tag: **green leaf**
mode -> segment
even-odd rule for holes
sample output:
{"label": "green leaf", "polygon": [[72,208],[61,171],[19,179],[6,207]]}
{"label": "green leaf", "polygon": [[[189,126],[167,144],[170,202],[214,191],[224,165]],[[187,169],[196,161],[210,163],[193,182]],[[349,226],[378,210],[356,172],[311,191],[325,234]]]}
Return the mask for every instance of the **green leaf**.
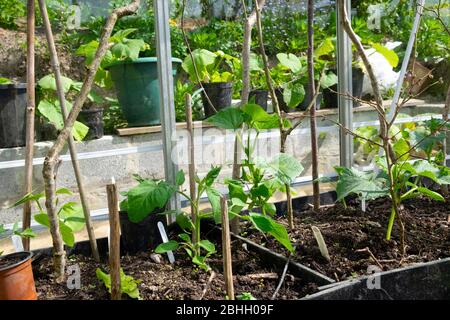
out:
{"label": "green leaf", "polygon": [[55,193],[58,195],[64,194],[67,195],[73,195],[73,194],[69,189],[65,188],[61,188],[57,189]]}
{"label": "green leaf", "polygon": [[374,172],[363,172],[354,168],[334,167],[339,176],[338,182],[336,187],[337,197],[337,201],[339,201],[351,194],[355,194],[368,200],[388,195],[388,190],[386,186],[387,180],[381,177],[376,176]]}
{"label": "green leaf", "polygon": [[62,206],[60,212],[59,211],[59,216],[70,229],[74,232],[78,232],[82,230],[85,226],[85,222],[84,213],[82,207],[79,205],[71,205],[74,203],[70,203]]}
{"label": "green leaf", "polygon": [[338,83],[338,79],[337,75],[332,72],[327,72],[320,80],[320,84],[322,88],[328,88]]}
{"label": "green leaf", "polygon": [[128,210],[128,216],[132,222],[137,223],[143,220],[157,208],[163,209],[175,191],[170,185],[163,181],[151,180],[146,180],[137,186],[129,190],[127,194],[128,196],[127,206]]}
{"label": "green leaf", "polygon": [[[56,82],[55,78],[53,74],[49,74],[40,79],[37,84],[43,89],[48,90],[57,91]],[[71,88],[74,82],[72,79],[62,76],[61,77],[61,82],[64,92],[67,93]]]}
{"label": "green leaf", "polygon": [[287,232],[283,225],[279,224],[269,217],[256,213],[250,212],[249,214],[251,222],[255,225],[256,228],[262,232],[267,233],[271,235],[279,242],[291,252],[295,251],[294,250],[292,244],[290,240]]}
{"label": "green leaf", "polygon": [[170,241],[163,243],[162,243],[156,247],[158,248],[155,249],[155,253],[162,254],[171,251],[175,251],[178,249],[179,245],[179,243],[178,242],[174,240],[170,240]]}
{"label": "green leaf", "polygon": [[214,244],[207,240],[202,240],[198,242],[199,246],[207,251],[208,255],[212,254],[216,252],[215,246]]}
{"label": "green leaf", "polygon": [[269,114],[260,106],[256,104],[250,103],[243,106],[242,110],[245,114],[249,120],[246,121],[249,127],[254,128],[258,130],[266,130],[270,129],[279,128],[279,118],[277,114]]}
{"label": "green leaf", "polygon": [[322,56],[327,55],[333,52],[334,52],[335,48],[332,41],[332,38],[326,38],[319,46],[314,52],[314,56],[317,58],[318,58]]}
{"label": "green leaf", "polygon": [[[131,298],[141,300],[139,292],[138,285],[141,281],[137,280],[130,276],[125,274],[121,268],[120,270],[120,274],[121,292],[127,294]],[[96,273],[97,279],[103,282],[109,293],[111,293],[111,279],[110,275],[106,274],[100,268],[96,268]]]}
{"label": "green leaf", "polygon": [[186,243],[191,243],[191,239],[189,235],[185,233],[181,233],[183,234],[179,234],[178,237],[184,241]]}
{"label": "green leaf", "polygon": [[36,222],[48,228],[50,228],[50,225],[48,215],[45,213],[39,213],[41,214],[37,214],[33,217]]}
{"label": "green leaf", "polygon": [[280,53],[276,55],[276,56],[280,63],[282,65],[289,69],[294,73],[299,73],[302,69],[302,65],[301,61],[296,55],[288,53],[289,54],[284,53]]}
{"label": "green leaf", "polygon": [[10,208],[16,207],[25,203],[29,201],[37,201],[45,196],[44,193],[32,194],[34,193],[28,193],[23,197],[13,204]]}
{"label": "green leaf", "polygon": [[[15,231],[14,234],[20,236],[22,238],[32,238],[36,237],[36,232],[35,234],[31,228],[26,228],[25,230],[21,231]],[[1,231],[0,233],[1,235]]]}
{"label": "green leaf", "polygon": [[445,198],[440,194],[427,188],[423,187],[418,187],[417,190],[420,193],[434,200],[445,202]]}
{"label": "green leaf", "polygon": [[176,221],[177,223],[183,230],[188,231],[192,231],[194,228],[194,226],[192,222],[185,214],[181,213],[176,216]]}
{"label": "green leaf", "polygon": [[61,221],[59,221],[59,229],[64,243],[70,247],[74,247],[73,246],[75,242],[75,238],[74,233],[71,228]]}
{"label": "green leaf", "polygon": [[206,189],[206,193],[209,201],[211,205],[214,219],[216,224],[222,223],[221,222],[221,193],[216,189],[212,187],[208,186]]}
{"label": "green leaf", "polygon": [[400,161],[404,161],[408,160],[409,156],[409,152],[410,147],[408,143],[404,138],[400,138],[394,143],[393,148],[396,155]]}
{"label": "green leaf", "polygon": [[179,170],[176,175],[176,184],[179,186],[183,185],[185,181],[185,175],[183,170]]}
{"label": "green leaf", "polygon": [[192,262],[200,267],[206,271],[207,271],[211,268],[205,263],[206,257],[198,256],[194,256],[192,260]]}
{"label": "green leaf", "polygon": [[76,141],[81,141],[85,138],[89,131],[89,127],[78,121],[75,121],[73,128],[72,133],[73,136]]}
{"label": "green leaf", "polygon": [[305,90],[303,86],[303,85],[296,83],[289,82],[283,91],[283,99],[289,108],[295,108],[304,100],[305,94]]}
{"label": "green leaf", "polygon": [[212,185],[217,178],[221,170],[221,166],[216,166],[218,167],[212,167],[203,180],[204,184],[207,186],[212,186]]}
{"label": "green leaf", "polygon": [[303,172],[304,168],[298,160],[291,155],[285,153],[281,153],[276,156],[267,164],[262,163],[261,166],[266,166],[273,175],[285,183],[290,183],[296,178]]}
{"label": "green leaf", "polygon": [[183,70],[188,74],[191,81],[197,82],[197,78],[195,69],[193,61],[194,61],[197,68],[198,74],[200,81],[205,82],[209,82],[208,75],[208,67],[214,64],[218,55],[214,53],[205,49],[197,49],[192,52],[193,60],[189,54],[183,62],[182,65]]}
{"label": "green leaf", "polygon": [[2,77],[0,77],[0,84],[12,84],[12,81],[6,78]]}
{"label": "green leaf", "polygon": [[371,43],[371,44],[376,51],[384,56],[389,63],[393,68],[396,68],[399,62],[399,58],[395,51],[389,49],[382,45],[378,43]]}
{"label": "green leaf", "polygon": [[207,119],[206,121],[211,124],[219,128],[226,129],[230,129],[234,130],[239,129],[242,125],[244,121],[243,115],[241,110],[237,108],[230,107],[218,111],[217,113]]}
{"label": "green leaf", "polygon": [[247,198],[247,196],[243,188],[243,186],[242,182],[238,180],[228,179],[224,181],[227,186],[228,184],[228,189],[230,198],[237,198],[241,200],[242,202],[246,202]]}

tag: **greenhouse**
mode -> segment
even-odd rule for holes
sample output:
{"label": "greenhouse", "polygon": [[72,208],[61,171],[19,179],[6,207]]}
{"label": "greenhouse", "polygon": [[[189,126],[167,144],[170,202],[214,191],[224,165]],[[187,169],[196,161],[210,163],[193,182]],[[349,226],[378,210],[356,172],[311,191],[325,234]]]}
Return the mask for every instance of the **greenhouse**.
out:
{"label": "greenhouse", "polygon": [[[283,309],[276,301],[293,299],[300,303],[312,300],[450,300],[450,171],[449,163],[450,53],[450,2],[439,0],[76,0],[0,0],[0,300],[173,300],[169,314],[211,317],[221,311],[209,301],[226,301],[224,314],[274,316]],[[205,300],[200,304],[176,303],[181,300]]]}

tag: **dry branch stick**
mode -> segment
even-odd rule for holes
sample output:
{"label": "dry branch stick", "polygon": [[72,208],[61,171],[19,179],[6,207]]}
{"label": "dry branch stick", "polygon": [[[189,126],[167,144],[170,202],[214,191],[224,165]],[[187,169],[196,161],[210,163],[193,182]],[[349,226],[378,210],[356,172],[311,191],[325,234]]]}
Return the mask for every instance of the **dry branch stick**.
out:
{"label": "dry branch stick", "polygon": [[[79,192],[88,235],[90,243],[92,254],[96,262],[100,261],[95,234],[94,232],[90,215],[90,210],[84,187],[83,179],[81,173],[74,141],[72,133],[68,138],[69,149],[73,168],[76,179]],[[59,61],[47,9],[44,0],[39,0],[39,2],[42,18],[44,22],[45,32],[49,49],[52,68],[54,72],[58,98],[59,100],[63,120],[66,121],[67,117],[67,112],[65,95],[62,80]]]}
{"label": "dry branch stick", "polygon": [[50,231],[52,238],[54,254],[54,270],[57,282],[64,282],[66,259],[62,238],[59,229],[59,219],[55,205],[56,201],[56,172],[55,168],[58,161],[58,157],[64,146],[68,138],[72,133],[73,126],[80,111],[92,87],[96,73],[103,58],[109,46],[109,40],[115,24],[119,18],[135,13],[139,9],[140,0],[134,0],[132,3],[124,7],[118,8],[113,11],[106,22],[94,59],[89,68],[81,89],[76,99],[64,125],[55,142],[49,151],[44,161],[43,172],[46,199],[45,203],[49,217]]}
{"label": "dry branch stick", "polygon": [[[26,125],[26,139],[25,162],[25,171],[24,194],[32,193],[33,167],[34,143],[35,136],[34,132],[35,116],[35,46],[34,42],[35,30],[35,0],[28,0],[27,3],[27,102]],[[22,226],[23,230],[30,227],[31,223],[31,202],[27,201],[23,207],[23,211]],[[25,252],[26,251],[30,250],[30,238],[26,237],[22,239]]]}

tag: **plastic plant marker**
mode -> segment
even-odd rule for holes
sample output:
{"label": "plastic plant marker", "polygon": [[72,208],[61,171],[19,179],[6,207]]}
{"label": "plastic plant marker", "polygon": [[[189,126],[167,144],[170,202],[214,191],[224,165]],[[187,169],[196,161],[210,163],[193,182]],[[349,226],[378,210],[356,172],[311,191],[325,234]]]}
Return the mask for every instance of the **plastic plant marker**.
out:
{"label": "plastic plant marker", "polygon": [[320,251],[322,256],[328,261],[332,260],[331,259],[329,255],[328,249],[321,232],[319,228],[315,226],[312,226],[311,228],[313,232],[313,234],[317,242]]}
{"label": "plastic plant marker", "polygon": [[366,201],[365,197],[362,197],[361,202],[361,208],[362,212],[366,212]]}
{"label": "plastic plant marker", "polygon": [[[164,226],[162,222],[158,222],[157,225],[162,239],[164,243],[165,243],[169,242]],[[175,258],[173,253],[172,251],[168,251],[167,254],[169,261],[172,265],[175,261]]]}
{"label": "plastic plant marker", "polygon": [[24,250],[22,239],[20,236],[16,235],[12,235],[11,238],[11,240],[15,250],[15,252],[23,252]]}

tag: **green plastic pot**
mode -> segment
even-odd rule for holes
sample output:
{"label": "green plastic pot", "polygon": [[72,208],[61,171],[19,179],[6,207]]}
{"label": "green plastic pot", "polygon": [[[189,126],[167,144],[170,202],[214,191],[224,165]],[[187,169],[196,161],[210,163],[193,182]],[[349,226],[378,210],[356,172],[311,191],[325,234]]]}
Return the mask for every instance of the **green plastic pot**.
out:
{"label": "green plastic pot", "polygon": [[[157,61],[156,57],[138,58],[133,61],[122,61],[113,63],[107,67],[111,74],[122,110],[129,127],[135,127],[153,125],[157,125],[161,123],[160,116],[160,87],[158,78]],[[173,75],[176,76],[178,66],[183,62],[180,59],[172,58]]]}

